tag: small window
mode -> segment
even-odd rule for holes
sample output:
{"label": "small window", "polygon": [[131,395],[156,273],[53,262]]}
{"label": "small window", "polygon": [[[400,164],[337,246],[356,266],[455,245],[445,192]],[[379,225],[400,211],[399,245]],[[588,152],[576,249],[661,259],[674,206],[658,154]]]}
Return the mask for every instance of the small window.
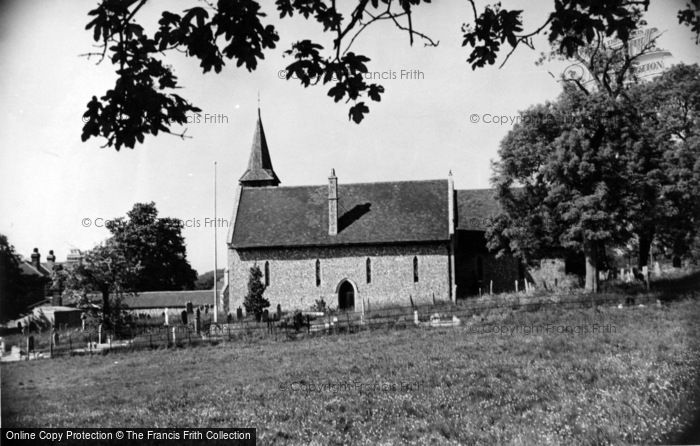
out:
{"label": "small window", "polygon": [[315,267],[316,281],[316,285],[318,288],[321,284],[321,269],[320,260],[317,259],[316,262]]}
{"label": "small window", "polygon": [[416,283],[419,281],[418,266],[418,261],[417,257],[414,257],[413,260],[413,282]]}
{"label": "small window", "polygon": [[270,270],[269,263],[267,260],[264,265],[264,271],[265,285],[266,287],[270,285]]}
{"label": "small window", "polygon": [[366,263],[366,283],[371,283],[372,279],[371,260],[370,258],[367,258]]}

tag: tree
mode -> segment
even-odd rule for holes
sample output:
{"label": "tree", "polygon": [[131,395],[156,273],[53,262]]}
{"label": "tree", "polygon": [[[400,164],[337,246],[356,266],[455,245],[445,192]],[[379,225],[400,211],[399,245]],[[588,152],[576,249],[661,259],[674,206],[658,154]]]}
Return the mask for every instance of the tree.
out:
{"label": "tree", "polygon": [[[178,133],[173,126],[186,124],[187,112],[199,112],[199,108],[173,92],[180,87],[171,67],[162,61],[173,50],[198,59],[203,72],[220,72],[227,60],[235,60],[237,66],[253,71],[266,52],[274,49],[280,37],[274,25],[262,22],[266,16],[260,9],[260,2],[253,0],[224,1],[199,3],[179,14],[166,10],[162,12],[157,31],[151,36],[137,21],[137,15],[148,0],[103,0],[88,14],[91,19],[85,28],[92,30],[98,51],[86,53],[86,57],[97,57],[100,64],[107,57],[115,67],[116,85],[99,98],[95,96],[88,102],[82,134],[83,142],[93,136],[106,138],[105,145],[119,150],[124,146],[132,148],[149,134],[156,135],[162,132],[185,137],[186,130]],[[304,87],[331,84],[327,94],[336,102],[343,100],[353,103],[347,116],[358,124],[370,110],[365,100],[380,101],[385,88],[381,85],[365,82],[363,74],[368,72],[369,57],[351,51],[354,42],[368,27],[381,22],[391,23],[407,34],[410,45],[418,38],[427,46],[438,46],[438,42],[413,27],[413,15],[431,0],[355,0],[347,10],[340,9],[340,2],[319,0],[277,0],[275,4],[280,20],[297,15],[317,21],[332,40],[330,48],[302,37],[284,52],[294,60],[287,66],[287,79],[297,78]],[[543,24],[531,32],[523,32],[522,11],[502,8],[499,3],[486,6],[479,14],[474,1],[469,0],[474,23],[462,25],[463,46],[471,48],[467,61],[473,69],[494,63],[505,43],[511,48],[502,65],[521,43],[533,49],[532,37],[545,32],[551,42],[557,42],[557,52],[572,57],[582,47],[591,44],[597,36],[616,37],[626,44],[630,34],[638,25],[638,19],[648,6],[650,0],[615,0],[600,2],[585,0],[563,0],[554,2],[553,10]],[[700,33],[700,18],[690,5],[678,12],[679,23],[689,26],[698,40]]]}
{"label": "tree", "polygon": [[646,237],[639,236],[640,250],[640,266],[646,265],[652,239],[656,237],[661,243],[670,248],[676,258],[688,253],[698,232],[700,224],[700,131],[700,66],[679,64],[672,67],[650,83],[635,86],[630,93],[645,112],[640,125],[647,130],[655,148],[655,171],[651,171],[641,179],[649,185],[655,185],[654,195],[650,194],[646,205],[630,219],[647,228]]}
{"label": "tree", "polygon": [[633,109],[601,92],[586,94],[568,85],[556,102],[534,107],[524,113],[522,123],[516,125],[503,141],[499,150],[500,160],[494,164],[493,181],[504,210],[488,233],[490,247],[514,252],[527,260],[557,246],[574,250],[584,255],[586,268],[586,290],[594,292],[598,290],[598,266],[606,245],[625,242],[630,236],[625,204],[629,197],[624,169],[627,161],[625,155],[640,139],[635,122],[638,118]]}
{"label": "tree", "polygon": [[266,288],[262,280],[263,275],[259,267],[255,264],[250,269],[248,284],[248,292],[244,298],[244,305],[246,312],[254,314],[255,318],[259,321],[262,315],[264,309],[270,306],[270,302],[262,296]]}
{"label": "tree", "polygon": [[112,327],[120,318],[118,302],[123,294],[135,291],[135,285],[139,276],[139,266],[129,259],[123,247],[115,240],[111,238],[87,252],[81,262],[73,267],[54,271],[54,275],[60,275],[59,279],[64,285],[66,294],[77,298],[79,304],[88,304],[90,293],[100,293],[102,300],[102,320],[104,324]]}
{"label": "tree", "polygon": [[[198,276],[193,288],[200,290],[209,290],[213,289],[214,285],[214,271],[212,270]],[[217,277],[219,280],[223,277],[225,269],[217,269]]]}
{"label": "tree", "polygon": [[606,245],[629,245],[631,236],[638,247],[639,268],[647,264],[651,245],[655,237],[666,242],[677,255],[687,252],[697,234],[700,208],[697,198],[700,191],[700,148],[697,137],[700,132],[700,68],[681,65],[673,68],[652,82],[628,85],[615,95],[607,87],[589,91],[579,85],[567,85],[564,92],[556,102],[533,107],[524,113],[522,123],[516,125],[503,141],[499,153],[501,160],[495,164],[493,177],[504,212],[493,221],[488,234],[490,248],[512,252],[525,259],[539,258],[559,246],[582,252],[586,259],[586,289],[596,291],[598,261]]}
{"label": "tree", "polygon": [[0,313],[2,320],[8,320],[16,317],[26,310],[27,306],[34,303],[43,296],[43,294],[37,295],[37,291],[43,288],[48,282],[43,278],[22,274],[19,257],[15,250],[14,246],[9,243],[8,238],[4,235],[0,233]]}
{"label": "tree", "polygon": [[17,255],[12,245],[10,245],[6,236],[0,233],[0,311],[3,320],[11,319],[19,314],[18,303],[21,292],[21,272]]}
{"label": "tree", "polygon": [[128,213],[126,219],[122,217],[108,221],[105,225],[112,234],[112,240],[123,252],[125,257],[133,264],[140,267],[138,275],[133,285],[134,291],[176,290],[193,289],[197,274],[187,260],[185,243],[181,232],[183,225],[179,219],[171,218],[160,218],[154,202],[148,203],[136,203]]}

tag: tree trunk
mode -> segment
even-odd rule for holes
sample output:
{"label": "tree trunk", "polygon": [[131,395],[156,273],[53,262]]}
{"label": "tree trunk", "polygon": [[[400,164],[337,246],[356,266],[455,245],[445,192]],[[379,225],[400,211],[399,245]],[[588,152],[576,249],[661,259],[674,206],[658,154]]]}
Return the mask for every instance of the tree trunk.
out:
{"label": "tree trunk", "polygon": [[585,279],[585,292],[598,293],[598,255],[596,242],[592,241],[584,241],[584,250],[586,274]]}
{"label": "tree trunk", "polygon": [[654,232],[652,231],[645,231],[638,234],[639,243],[638,254],[638,268],[641,273],[643,266],[648,266],[648,264],[651,248],[651,244],[653,240]]}

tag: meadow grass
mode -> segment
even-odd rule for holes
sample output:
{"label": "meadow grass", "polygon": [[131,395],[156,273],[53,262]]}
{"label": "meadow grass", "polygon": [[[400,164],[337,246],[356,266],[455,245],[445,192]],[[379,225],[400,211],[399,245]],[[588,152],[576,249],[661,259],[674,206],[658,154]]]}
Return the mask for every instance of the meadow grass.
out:
{"label": "meadow grass", "polygon": [[686,437],[697,419],[700,389],[700,300],[685,299],[642,307],[554,308],[537,311],[494,311],[466,320],[459,328],[384,330],[276,342],[271,339],[183,349],[155,350],[2,364],[2,427],[257,427],[260,444],[403,444],[549,444],[666,443],[698,438]]}

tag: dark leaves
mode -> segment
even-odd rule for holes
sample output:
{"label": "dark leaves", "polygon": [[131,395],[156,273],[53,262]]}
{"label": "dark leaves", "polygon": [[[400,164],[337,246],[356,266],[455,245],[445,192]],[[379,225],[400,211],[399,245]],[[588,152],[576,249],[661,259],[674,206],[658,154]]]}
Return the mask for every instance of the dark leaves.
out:
{"label": "dark leaves", "polygon": [[487,6],[480,16],[476,18],[474,26],[464,24],[462,28],[463,34],[462,46],[471,46],[473,49],[466,61],[471,64],[473,69],[495,63],[501,44],[506,41],[514,48],[518,42],[518,34],[522,29],[521,10],[505,10],[500,8],[500,2],[493,6]]}
{"label": "dark leaves", "polygon": [[117,79],[114,86],[98,99],[92,98],[85,113],[82,140],[100,136],[107,140],[106,146],[119,150],[124,146],[131,148],[142,142],[147,134],[172,133],[172,126],[186,124],[186,113],[201,111],[181,97],[169,92],[180,87],[169,65],[165,66],[160,59],[161,52],[176,49],[183,51],[189,56],[197,58],[204,73],[211,71],[220,72],[225,64],[225,59],[234,59],[237,66],[245,66],[250,72],[256,68],[258,60],[264,58],[263,49],[274,48],[279,38],[273,26],[260,23],[263,15],[257,0],[219,1],[215,10],[197,6],[186,10],[181,15],[166,11],[162,13],[157,31],[152,38],[146,35],[142,27],[131,21],[133,14],[143,3],[106,0],[88,14],[92,17],[85,29],[93,29],[93,39],[103,44],[104,54],[116,67]]}
{"label": "dark leaves", "polygon": [[[366,63],[370,61],[368,57],[350,52],[337,59],[323,58],[320,53],[323,47],[309,40],[304,40],[293,44],[291,49],[284,52],[294,57],[295,61],[287,67],[287,79],[296,78],[305,87],[321,82],[324,84],[335,83],[328,91],[328,95],[337,103],[346,97],[348,101],[356,101],[365,94],[375,101],[380,101],[385,88],[376,84],[368,85],[365,81],[365,75],[368,71]],[[349,110],[349,118],[355,122],[360,123],[369,109],[364,102],[358,102]]]}
{"label": "dark leaves", "polygon": [[481,13],[475,17],[472,25],[463,25],[463,40],[462,45],[471,47],[471,51],[467,60],[473,69],[494,63],[503,43],[507,42],[510,47],[514,48],[520,43],[530,44],[528,38],[543,31],[547,33],[550,42],[559,42],[559,51],[571,58],[581,47],[594,41],[598,34],[627,41],[631,33],[640,21],[642,12],[648,7],[648,0],[633,2],[622,0],[607,1],[573,0],[555,0],[554,9],[543,26],[529,34],[522,34],[522,11],[502,9],[500,3],[485,7]]}
{"label": "dark leaves", "polygon": [[354,122],[359,124],[363,119],[365,114],[369,112],[369,108],[363,102],[359,102],[351,107],[349,111],[349,118],[353,120]]}

